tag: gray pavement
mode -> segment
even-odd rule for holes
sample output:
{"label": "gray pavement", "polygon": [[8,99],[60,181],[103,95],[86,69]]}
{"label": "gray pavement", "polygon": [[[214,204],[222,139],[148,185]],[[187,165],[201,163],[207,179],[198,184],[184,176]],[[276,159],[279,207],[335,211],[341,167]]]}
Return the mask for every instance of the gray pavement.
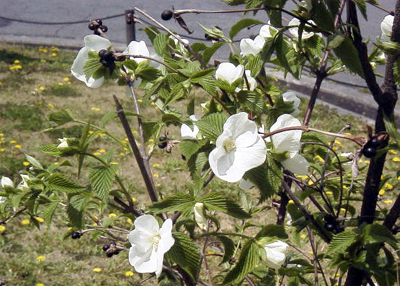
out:
{"label": "gray pavement", "polygon": [[[126,46],[125,11],[137,7],[145,11],[170,29],[179,33],[193,42],[191,38],[204,39],[204,33],[198,23],[208,26],[218,25],[227,35],[232,24],[245,17],[241,14],[187,14],[183,16],[188,26],[195,33],[188,35],[174,20],[166,21],[161,20],[160,16],[163,10],[171,9],[173,5],[175,9],[231,10],[238,7],[231,7],[218,0],[137,0],[133,1],[121,0],[108,1],[104,0],[91,1],[87,0],[1,0],[0,5],[0,41],[41,45],[54,45],[74,49],[82,47],[83,37],[91,32],[87,28],[88,20],[95,18],[102,18],[104,24],[108,26],[109,30],[106,34],[116,47],[121,49]],[[346,74],[334,77],[324,83],[322,87],[320,99],[327,102],[368,117],[375,117],[376,106],[371,96],[362,91],[365,84],[362,79]],[[380,22],[387,13],[368,5],[369,21],[360,20],[366,38],[375,39],[380,33]],[[284,78],[282,74],[269,71],[275,76],[291,88],[307,96],[311,94],[314,80],[306,75],[299,81],[290,77]],[[136,40],[148,40],[144,32],[139,29],[143,27],[136,24]],[[381,1],[382,6],[390,11],[394,9],[396,0]],[[258,27],[251,30],[245,30],[237,36],[237,39],[258,33]],[[264,12],[259,12],[257,18],[267,23],[268,19]],[[400,109],[397,113],[400,119]],[[62,22],[66,24],[53,24]]]}

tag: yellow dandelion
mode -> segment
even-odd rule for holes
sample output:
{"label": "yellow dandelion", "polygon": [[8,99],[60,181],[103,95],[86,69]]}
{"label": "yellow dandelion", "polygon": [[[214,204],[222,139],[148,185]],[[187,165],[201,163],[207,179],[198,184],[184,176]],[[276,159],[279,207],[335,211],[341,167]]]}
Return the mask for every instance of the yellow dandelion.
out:
{"label": "yellow dandelion", "polygon": [[94,111],[100,111],[100,108],[95,107],[91,107],[91,110]]}
{"label": "yellow dandelion", "polygon": [[52,58],[53,57],[57,56],[57,54],[58,53],[54,52],[52,53],[51,54]]}
{"label": "yellow dandelion", "polygon": [[154,139],[151,138],[147,141],[150,142],[154,142]]}
{"label": "yellow dandelion", "polygon": [[349,132],[345,132],[344,134],[349,135],[353,135]]}
{"label": "yellow dandelion", "polygon": [[329,196],[334,194],[332,193],[334,192],[329,191],[324,192],[327,193],[325,194]]}
{"label": "yellow dandelion", "polygon": [[30,224],[30,220],[28,219],[23,219],[21,222],[22,225],[26,225]]}
{"label": "yellow dandelion", "polygon": [[128,142],[130,140],[127,138],[125,138],[124,141]]}
{"label": "yellow dandelion", "polygon": [[40,222],[38,223],[43,223],[44,221],[44,219],[40,217],[36,217],[36,219],[35,217],[36,221]]}
{"label": "yellow dandelion", "polygon": [[43,255],[37,257],[37,261],[41,262],[46,260],[45,256],[41,256]]}
{"label": "yellow dandelion", "polygon": [[101,268],[95,268],[94,267],[93,272],[97,273],[100,273],[102,271]]}
{"label": "yellow dandelion", "polygon": [[342,212],[345,212],[347,210],[344,208],[340,208],[341,213]]}
{"label": "yellow dandelion", "polygon": [[395,155],[398,153],[396,150],[389,150],[389,153]]}
{"label": "yellow dandelion", "polygon": [[161,165],[157,163],[156,163],[151,166],[155,167],[159,167]]}
{"label": "yellow dandelion", "polygon": [[35,286],[45,286],[45,284],[41,283],[36,283]]}
{"label": "yellow dandelion", "polygon": [[314,159],[316,159],[322,163],[324,163],[325,162],[323,158],[319,155],[318,155],[314,157],[316,158]]}
{"label": "yellow dandelion", "polygon": [[341,142],[339,140],[335,139],[334,142],[336,144],[340,147],[342,147],[343,146]]}
{"label": "yellow dandelion", "polygon": [[124,151],[128,151],[128,148],[124,147],[123,149]]}
{"label": "yellow dandelion", "polygon": [[52,164],[57,165],[59,164],[59,162],[55,162]]}
{"label": "yellow dandelion", "polygon": [[23,147],[19,144],[18,144],[14,146],[16,149],[21,149]]}
{"label": "yellow dandelion", "polygon": [[379,191],[379,195],[383,196],[386,192],[386,191],[382,189]]}
{"label": "yellow dandelion", "polygon": [[2,85],[3,84],[0,80],[0,85]]}
{"label": "yellow dandelion", "polygon": [[107,151],[104,149],[100,149],[99,152],[101,153],[105,153]]}
{"label": "yellow dandelion", "polygon": [[0,151],[1,152],[5,152],[6,149],[5,148],[1,148]]}
{"label": "yellow dandelion", "polygon": [[18,142],[16,140],[12,140],[8,143],[12,144],[16,144]]}
{"label": "yellow dandelion", "polygon": [[54,105],[50,103],[46,105],[49,106],[47,107],[54,109]]}
{"label": "yellow dandelion", "polygon": [[30,165],[31,164],[27,161],[25,161],[21,164],[24,164],[22,165],[26,167]]}
{"label": "yellow dandelion", "polygon": [[62,86],[64,84],[62,82],[58,82],[57,85]]}
{"label": "yellow dandelion", "polygon": [[367,160],[366,159],[365,164],[370,164],[370,162],[371,161]]}
{"label": "yellow dandelion", "polygon": [[349,186],[345,185],[343,185],[343,189],[349,189]]}
{"label": "yellow dandelion", "polygon": [[42,50],[43,53],[47,53],[48,51],[49,50],[45,48],[43,49]]}
{"label": "yellow dandelion", "polygon": [[382,202],[385,204],[392,204],[393,202],[393,201],[389,199],[390,200],[386,200]]}
{"label": "yellow dandelion", "polygon": [[302,234],[300,237],[302,238],[300,239],[304,239],[303,240],[307,238],[307,235],[306,234]]}
{"label": "yellow dandelion", "polygon": [[6,229],[7,228],[3,225],[0,225],[0,232],[4,232]]}
{"label": "yellow dandelion", "polygon": [[136,130],[132,130],[133,135],[134,134],[137,134],[137,131]]}
{"label": "yellow dandelion", "polygon": [[157,174],[153,174],[154,179],[155,178],[158,178],[160,176]]}
{"label": "yellow dandelion", "polygon": [[2,133],[0,133],[0,137],[3,137],[5,135]]}
{"label": "yellow dandelion", "polygon": [[[99,133],[98,135],[101,137],[105,136],[107,134],[103,133]],[[100,109],[99,108],[99,110],[100,110]]]}
{"label": "yellow dandelion", "polygon": [[110,163],[113,165],[118,165],[119,163],[114,161]]}
{"label": "yellow dandelion", "polygon": [[18,60],[14,60],[15,65],[16,64],[19,64],[21,62]]}
{"label": "yellow dandelion", "polygon": [[153,102],[151,102],[151,105],[154,106],[156,104]]}
{"label": "yellow dandelion", "polygon": [[144,101],[142,99],[138,99],[137,102],[142,103]]}
{"label": "yellow dandelion", "polygon": [[95,221],[93,224],[92,222],[92,226],[98,226],[98,225]]}
{"label": "yellow dandelion", "polygon": [[70,81],[69,77],[64,77],[63,80],[65,82],[69,82]]}
{"label": "yellow dandelion", "polygon": [[127,219],[127,223],[132,224],[133,224],[133,223],[132,219],[128,218]]}
{"label": "yellow dandelion", "polygon": [[118,154],[121,156],[125,156],[125,153],[121,152]]}
{"label": "yellow dandelion", "polygon": [[396,156],[397,157],[392,158],[392,161],[395,162],[400,162],[400,158]]}
{"label": "yellow dandelion", "polygon": [[288,203],[289,204],[294,204],[294,201],[293,200],[289,200]]}
{"label": "yellow dandelion", "polygon": [[393,189],[393,185],[389,183],[386,183],[385,186],[385,188],[389,189]]}
{"label": "yellow dandelion", "polygon": [[135,274],[131,271],[126,271],[125,274],[126,277],[130,277],[134,275]]}
{"label": "yellow dandelion", "polygon": [[41,59],[40,62],[43,63],[48,62],[44,59]]}
{"label": "yellow dandelion", "polygon": [[341,147],[334,146],[333,149],[334,151],[338,151],[340,148]]}
{"label": "yellow dandelion", "polygon": [[136,203],[137,201],[138,200],[134,197],[131,198],[131,199],[133,203]]}
{"label": "yellow dandelion", "polygon": [[308,177],[309,176],[303,175],[297,175],[297,178],[302,180],[306,180]]}
{"label": "yellow dandelion", "polygon": [[158,183],[154,186],[159,187],[161,187],[161,185],[162,184]]}
{"label": "yellow dandelion", "polygon": [[109,216],[111,218],[118,216],[114,213],[110,213]]}
{"label": "yellow dandelion", "polygon": [[100,152],[94,152],[93,155],[98,156],[102,155],[101,154]]}
{"label": "yellow dandelion", "polygon": [[43,91],[44,89],[45,91],[45,87],[44,86],[40,86],[39,89]]}

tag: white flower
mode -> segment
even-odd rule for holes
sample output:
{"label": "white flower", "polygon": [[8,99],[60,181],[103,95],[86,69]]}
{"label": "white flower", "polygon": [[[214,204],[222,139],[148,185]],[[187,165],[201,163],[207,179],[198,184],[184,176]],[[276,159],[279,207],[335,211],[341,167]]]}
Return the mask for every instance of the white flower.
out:
{"label": "white flower", "polygon": [[200,202],[197,202],[194,207],[194,217],[197,224],[202,230],[206,230],[207,228],[207,219],[205,216],[204,204]]}
{"label": "white flower", "polygon": [[[150,57],[150,54],[145,42],[143,40],[139,42],[135,41],[131,41],[128,46],[124,51],[124,54],[127,54],[137,56],[143,56]],[[147,59],[137,57],[137,58],[132,57],[130,58],[134,60],[138,63],[141,63],[139,62],[143,61]]]}
{"label": "white flower", "polygon": [[222,63],[217,67],[216,74],[215,73],[216,79],[223,80],[227,81],[230,84],[234,83],[237,80],[243,76],[244,70],[244,66],[239,64],[236,68],[232,63]]}
{"label": "white flower", "polygon": [[277,31],[276,29],[269,24],[265,25],[264,25],[260,28],[259,35],[265,38],[269,38],[274,36]]}
{"label": "white flower", "polygon": [[62,138],[57,139],[61,142],[59,143],[61,144],[57,145],[57,148],[62,149],[67,148],[69,147],[68,142],[68,138],[63,137],[65,138],[60,139]]}
{"label": "white flower", "polygon": [[[294,18],[287,24],[290,26],[296,26],[294,27],[289,28],[289,32],[295,37],[298,38],[299,36],[299,30],[298,26],[300,25],[300,21],[298,18]],[[306,39],[310,38],[315,34],[312,32],[308,32],[304,29],[303,28],[302,35],[301,39]],[[308,23],[310,23],[314,25],[316,25],[314,21],[310,20],[308,20]],[[306,24],[305,27],[312,27],[308,24]]]}
{"label": "white flower", "polygon": [[195,140],[197,139],[197,136],[199,132],[199,129],[194,122],[199,120],[201,117],[197,115],[192,115],[189,117],[193,122],[193,130],[187,125],[186,124],[182,124],[180,130],[182,139]]}
{"label": "white flower", "polygon": [[172,228],[172,220],[170,219],[165,220],[161,228],[160,228],[156,218],[150,215],[142,215],[134,221],[135,229],[129,233],[128,238],[132,246],[129,251],[129,261],[138,273],[155,273],[157,277],[161,274],[162,270],[164,255],[173,245],[175,241],[171,234]]}
{"label": "white flower", "polygon": [[282,266],[286,259],[286,256],[289,250],[289,245],[282,241],[278,240],[274,242],[264,245],[264,248],[266,252],[266,265],[271,268],[275,269],[279,269]]}
{"label": "white flower", "polygon": [[266,158],[266,148],[265,143],[261,136],[259,135],[256,123],[248,119],[248,113],[242,112],[237,114],[230,116],[225,123],[223,127],[223,133],[216,139],[216,148],[210,153],[209,158],[210,167],[216,176],[223,180],[230,182],[236,182],[240,180],[247,171],[263,164]]}
{"label": "white flower", "polygon": [[[277,154],[283,154],[287,153],[287,158],[281,161],[282,166],[287,169],[296,174],[300,175],[304,175],[307,173],[309,164],[305,158],[298,154],[301,146],[300,142],[302,134],[302,130],[292,130],[290,131],[285,131],[275,134],[271,136],[271,140],[273,144],[273,152]],[[301,126],[300,121],[289,114],[284,114],[279,116],[276,122],[271,126],[270,131],[272,132],[287,127],[297,126]]]}
{"label": "white flower", "polygon": [[240,46],[241,54],[244,55],[250,55],[248,54],[256,55],[261,51],[264,46],[265,42],[265,40],[263,36],[259,35],[253,40],[249,38],[245,38],[240,41]]}
{"label": "white flower", "polygon": [[10,178],[6,177],[3,176],[1,179],[0,183],[1,187],[5,189],[6,188],[14,188],[14,184],[12,180]]}
{"label": "white flower", "polygon": [[[257,83],[256,79],[251,76],[251,71],[249,70],[245,70],[246,80],[244,80],[244,84],[243,88],[236,87],[235,90],[235,92],[239,92],[242,90],[248,90],[252,91],[257,87]],[[247,84],[248,82],[248,86]]]}
{"label": "white flower", "polygon": [[297,116],[300,114],[299,106],[301,101],[300,100],[294,92],[286,92],[282,94],[283,98],[283,101],[286,102],[293,102],[293,105],[294,111],[290,114],[296,117]]}
{"label": "white flower", "polygon": [[22,180],[18,186],[17,188],[24,191],[29,189],[28,180],[29,182],[30,178],[28,175],[24,175],[22,174],[20,175],[22,179]]}
{"label": "white flower", "polygon": [[97,52],[103,49],[108,49],[111,45],[109,40],[99,36],[95,35],[87,35],[84,39],[85,46],[79,51],[77,56],[74,61],[71,70],[72,74],[79,80],[85,82],[87,86],[93,88],[97,88],[101,86],[104,81],[104,77],[98,78],[100,79],[95,79],[92,77],[87,78],[84,72],[84,67],[89,57],[88,54],[91,51],[95,51]]}
{"label": "white flower", "polygon": [[382,33],[381,40],[384,41],[389,41],[392,33],[392,29],[394,18],[395,17],[391,15],[387,15],[383,20],[380,25]]}

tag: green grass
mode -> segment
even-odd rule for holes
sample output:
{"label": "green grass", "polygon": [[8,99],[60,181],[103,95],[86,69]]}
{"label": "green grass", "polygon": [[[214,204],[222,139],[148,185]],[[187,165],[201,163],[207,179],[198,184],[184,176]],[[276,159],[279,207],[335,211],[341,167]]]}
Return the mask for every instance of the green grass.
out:
{"label": "green grass", "polygon": [[[19,181],[19,174],[30,168],[24,154],[33,155],[46,165],[62,161],[38,153],[36,148],[44,144],[57,143],[60,137],[80,137],[83,125],[69,124],[48,132],[41,132],[50,126],[46,118],[51,112],[69,108],[74,117],[102,126],[100,120],[103,114],[114,110],[112,95],[117,94],[127,110],[133,106],[126,96],[126,89],[110,83],[99,89],[90,89],[70,75],[69,68],[77,52],[65,51],[50,47],[28,47],[0,44],[0,134],[0,176],[7,176]],[[117,256],[107,258],[101,248],[106,241],[102,238],[86,234],[80,239],[63,238],[69,230],[62,213],[57,215],[56,223],[49,228],[42,224],[39,230],[31,224],[23,226],[22,221],[29,218],[26,214],[12,220],[0,234],[0,281],[4,280],[7,285],[34,285],[42,282],[45,286],[54,285],[92,285],[132,285],[141,279],[139,275],[126,276],[126,271],[133,271],[127,260],[127,252],[123,251]],[[155,175],[155,183],[163,195],[184,191],[190,179],[178,148],[172,150],[170,155],[155,147],[151,162]],[[134,157],[121,147],[117,147],[104,136],[98,136],[89,152],[107,152],[114,149],[114,157],[119,163],[126,179],[128,179],[139,207],[144,208],[151,203],[144,191],[143,181],[138,177],[138,170]],[[312,123],[314,127],[336,132],[343,128],[347,123],[353,123],[351,133],[367,136],[367,132],[362,121],[352,116],[339,114],[326,106],[317,106],[313,114]],[[400,164],[397,160],[397,154],[389,154],[388,165],[392,175],[389,181],[396,189],[398,183],[396,173]],[[209,185],[209,189],[216,189],[229,193],[237,193],[240,189],[235,185],[226,183],[220,180],[215,180]],[[339,139],[335,146],[337,153],[355,151],[356,145]],[[116,120],[108,124],[108,129],[122,138],[126,138]],[[152,119],[159,115],[153,105],[145,104],[144,113]],[[168,129],[170,136],[178,136],[179,128],[172,126]],[[76,169],[72,168],[67,170],[69,176],[76,177]],[[391,199],[388,186],[388,192],[381,200]],[[155,279],[147,281],[144,285],[154,285]],[[362,159],[359,166],[367,166],[367,161]],[[45,261],[38,261],[37,256],[45,256]],[[179,108],[184,109],[185,102],[181,102]],[[81,179],[83,183],[87,183],[84,174]],[[101,272],[93,272],[94,268],[99,268]],[[132,228],[130,224],[125,224],[126,229]],[[19,64],[21,68],[9,69]],[[136,122],[132,121],[133,128]]]}

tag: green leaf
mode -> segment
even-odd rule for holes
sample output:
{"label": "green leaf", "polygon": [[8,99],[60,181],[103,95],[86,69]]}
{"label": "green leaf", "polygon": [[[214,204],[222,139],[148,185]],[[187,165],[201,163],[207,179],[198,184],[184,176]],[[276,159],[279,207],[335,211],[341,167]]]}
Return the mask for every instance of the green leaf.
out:
{"label": "green leaf", "polygon": [[225,3],[232,6],[244,5],[246,2],[246,0],[221,0]]}
{"label": "green leaf", "polygon": [[81,186],[71,181],[70,181],[62,175],[60,174],[54,173],[52,174],[51,174],[46,182],[46,186],[48,190],[55,191],[57,191],[65,193],[75,193],[81,191],[86,188],[83,186]]}
{"label": "green leaf", "polygon": [[[325,5],[324,1],[315,1],[317,2],[313,2],[313,19],[318,27],[324,30],[330,31],[334,31],[334,18],[336,14],[336,12],[331,10]],[[329,1],[332,2],[334,1]]]}
{"label": "green leaf", "polygon": [[167,51],[168,35],[163,33],[158,33],[154,39],[153,43],[154,49],[156,53],[162,56],[167,55]]}
{"label": "green leaf", "polygon": [[287,239],[288,237],[287,233],[285,231],[285,227],[281,225],[275,225],[271,224],[263,227],[257,235],[256,238],[267,237],[276,237],[282,239]]}
{"label": "green leaf", "polygon": [[56,209],[61,202],[61,200],[55,200],[48,204],[47,204],[43,214],[43,217],[47,226],[48,227],[49,227]]}
{"label": "green leaf", "polygon": [[199,140],[201,141],[193,140],[181,140],[179,146],[182,153],[186,158],[188,160],[197,152],[198,152],[201,147],[208,143],[208,140]]}
{"label": "green leaf", "polygon": [[232,26],[229,32],[229,37],[232,39],[243,29],[248,27],[260,24],[264,24],[265,23],[261,21],[256,19],[249,18],[245,18],[240,20],[235,24]]}
{"label": "green leaf", "polygon": [[260,191],[261,195],[260,201],[263,201],[267,199],[276,194],[281,186],[281,183],[283,178],[283,174],[281,169],[277,163],[271,156],[267,155],[266,162],[260,166],[250,170],[245,174],[244,178],[250,181],[257,186]]}
{"label": "green leaf", "polygon": [[211,76],[215,73],[215,68],[209,68],[211,69],[207,69],[195,72],[191,75],[189,80],[193,83],[198,83],[203,79],[206,77]]}
{"label": "green leaf", "polygon": [[28,162],[37,169],[39,170],[43,170],[43,166],[41,165],[39,161],[36,160],[36,159],[29,155],[25,154],[25,156]]}
{"label": "green leaf", "polygon": [[220,235],[222,236],[217,236],[217,239],[219,239],[223,245],[224,249],[224,254],[221,264],[230,261],[230,260],[234,254],[235,250],[235,244],[230,238]]}
{"label": "green leaf", "polygon": [[70,111],[66,110],[63,110],[49,114],[48,121],[49,119],[50,123],[54,123],[56,126],[60,126],[70,122],[72,122],[75,120],[72,115]]}
{"label": "green leaf", "polygon": [[190,275],[194,280],[197,275],[198,269],[200,262],[201,257],[198,249],[196,244],[186,234],[179,232],[173,232],[172,234],[175,240],[174,244],[171,248],[166,254],[166,258],[176,263]]}
{"label": "green leaf", "polygon": [[[84,73],[86,77],[87,80],[91,77],[97,79],[103,76],[106,70],[100,62],[100,58],[98,54],[98,52],[93,51],[89,51],[91,52],[88,52],[88,58],[84,65],[83,70]],[[100,72],[98,71],[102,69],[103,69],[103,71],[102,76]]]}
{"label": "green leaf", "polygon": [[143,69],[136,73],[136,76],[141,78],[147,81],[154,81],[159,77],[161,76],[161,72],[157,69],[153,67],[150,66]]}
{"label": "green leaf", "polygon": [[174,211],[178,211],[186,213],[192,212],[194,206],[196,202],[194,197],[188,194],[182,193],[179,193],[166,197],[161,201],[155,202],[150,207],[151,212],[155,213],[156,214],[164,212]]}
{"label": "green leaf", "polygon": [[251,215],[250,215],[245,211],[235,202],[225,197],[225,196],[218,192],[213,192],[206,195],[199,200],[200,202],[204,203],[204,204],[208,210],[212,211],[216,211],[224,213],[240,219],[247,219],[251,218]]}
{"label": "green leaf", "polygon": [[244,279],[244,277],[257,267],[261,261],[260,252],[265,250],[261,246],[254,242],[255,241],[250,240],[244,244],[244,245],[237,263],[227,274],[224,280],[224,285],[232,283],[238,283]]}
{"label": "green leaf", "polygon": [[89,174],[89,179],[92,186],[95,191],[99,197],[103,202],[107,202],[109,192],[113,183],[115,179],[115,168],[111,166],[100,166],[90,169]]}
{"label": "green leaf", "polygon": [[362,14],[363,15],[364,19],[368,21],[367,13],[366,2],[365,0],[352,0],[352,2],[354,2],[358,7],[358,8]]}
{"label": "green leaf", "polygon": [[333,49],[335,53],[337,56],[350,71],[355,73],[364,78],[364,76],[362,66],[356,49],[353,44],[351,39],[347,37],[345,37],[345,38],[337,48]]}
{"label": "green leaf", "polygon": [[217,87],[216,82],[217,82],[213,77],[209,76],[209,77],[202,78],[198,83],[205,91],[212,95],[216,95],[217,93]]}
{"label": "green leaf", "polygon": [[251,71],[251,75],[252,77],[256,77],[264,66],[264,62],[262,61],[261,56],[260,54],[259,54],[255,56],[251,55],[250,54],[248,62],[246,65],[246,69],[250,70]]}
{"label": "green leaf", "polygon": [[376,224],[370,224],[365,226],[363,230],[363,243],[365,244],[382,243],[387,243],[395,249],[398,249],[397,240],[388,228],[382,225]]}
{"label": "green leaf", "polygon": [[347,248],[351,245],[356,241],[357,235],[356,233],[350,230],[346,230],[333,236],[333,238],[328,248],[327,254],[339,254],[345,252]]}
{"label": "green leaf", "polygon": [[344,35],[340,34],[336,34],[328,36],[328,42],[327,49],[333,49],[339,47],[340,45],[346,38]]}
{"label": "green leaf", "polygon": [[246,112],[252,112],[255,114],[260,114],[263,112],[265,104],[264,99],[261,95],[256,92],[249,91],[245,90],[241,90],[237,95],[237,98],[239,102],[243,108]]}
{"label": "green leaf", "polygon": [[207,64],[210,60],[211,58],[219,48],[223,46],[223,45],[227,43],[225,41],[223,42],[215,43],[209,47],[205,50],[204,51],[202,55],[203,59],[203,61]]}
{"label": "green leaf", "polygon": [[209,139],[211,141],[215,141],[218,137],[223,131],[223,124],[225,123],[226,119],[224,115],[220,113],[214,113],[202,117],[199,121],[196,122],[196,124],[203,135]]}
{"label": "green leaf", "polygon": [[48,145],[44,145],[37,148],[36,149],[41,152],[45,154],[51,155],[56,157],[60,157],[62,154],[62,152],[58,149],[56,144],[50,144]]}

